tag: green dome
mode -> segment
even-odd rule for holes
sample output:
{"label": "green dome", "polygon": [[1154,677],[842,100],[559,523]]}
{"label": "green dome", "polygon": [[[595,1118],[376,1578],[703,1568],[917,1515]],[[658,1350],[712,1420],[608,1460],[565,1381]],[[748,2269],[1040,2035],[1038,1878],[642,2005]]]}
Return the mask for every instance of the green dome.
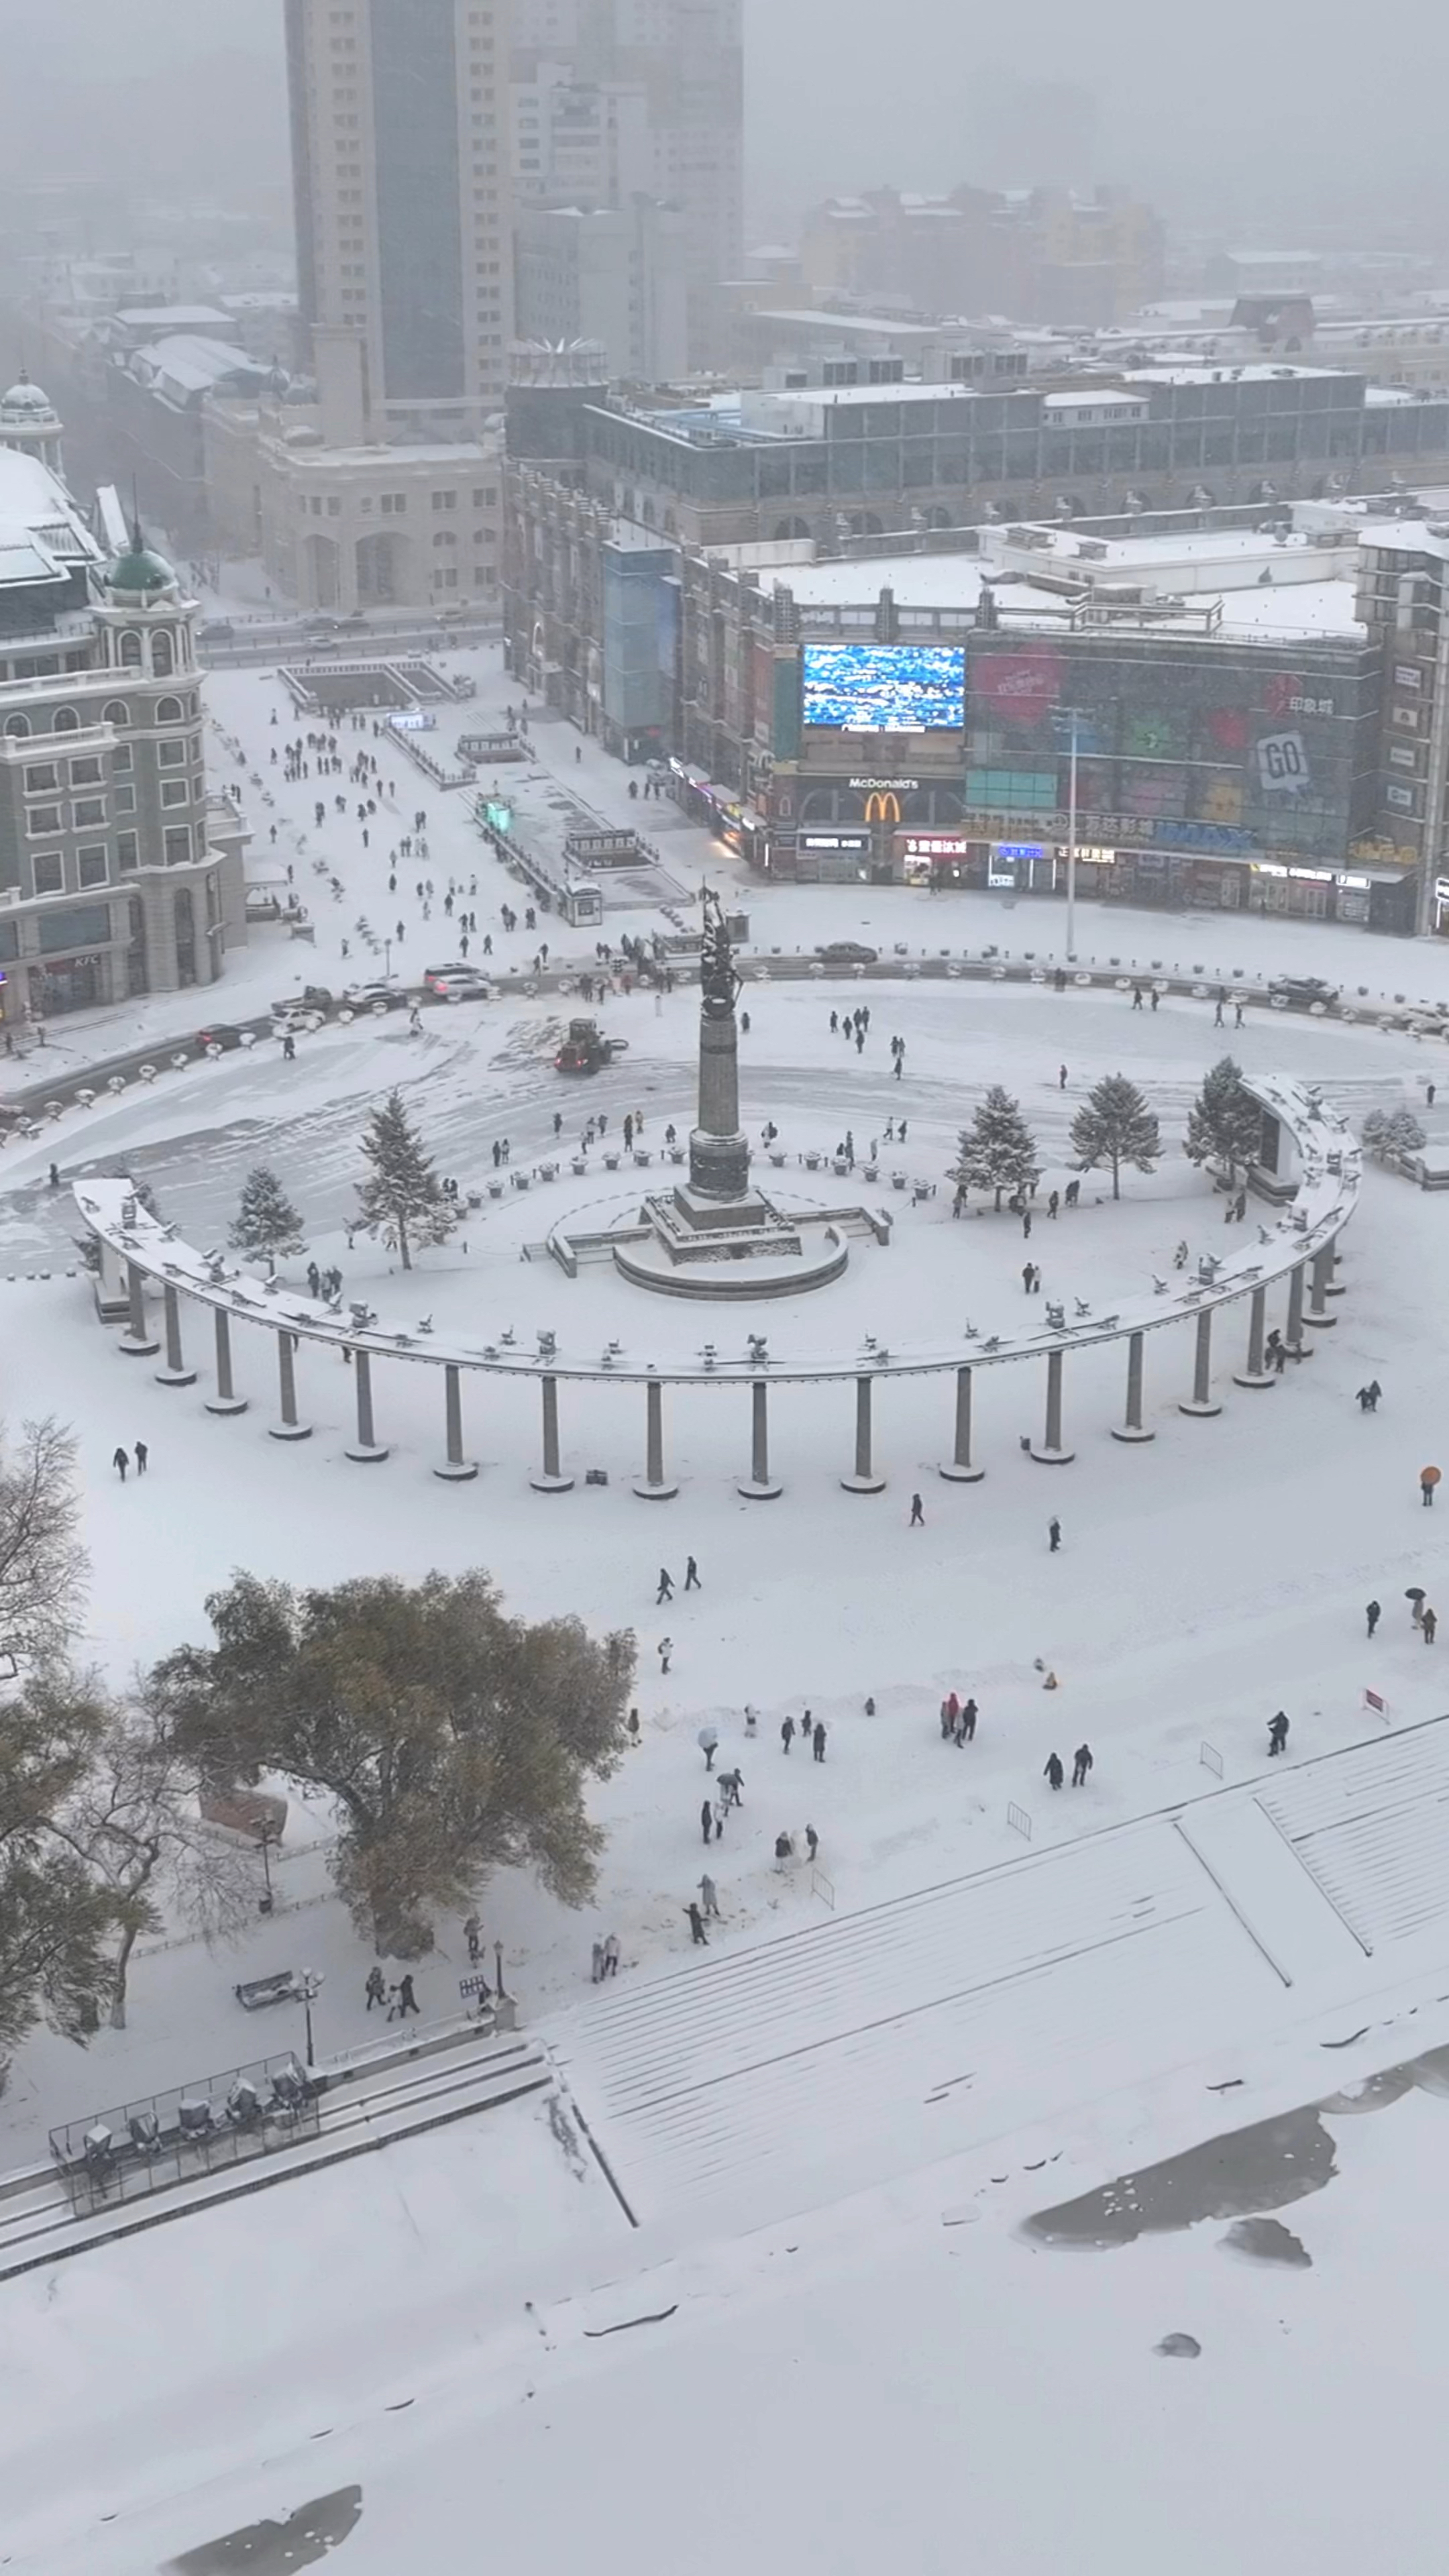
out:
{"label": "green dome", "polygon": [[138,530],[134,530],[128,550],[113,562],[107,575],[107,585],[112,592],[130,596],[144,595],[177,587],[177,576],[167,561],[145,545]]}

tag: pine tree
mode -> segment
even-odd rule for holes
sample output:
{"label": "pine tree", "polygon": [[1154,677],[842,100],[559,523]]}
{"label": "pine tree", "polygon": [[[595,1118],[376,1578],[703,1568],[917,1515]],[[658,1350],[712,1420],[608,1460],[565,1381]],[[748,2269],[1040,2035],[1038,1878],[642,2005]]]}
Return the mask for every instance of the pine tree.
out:
{"label": "pine tree", "polygon": [[1243,1085],[1240,1070],[1231,1057],[1225,1057],[1207,1073],[1199,1096],[1189,1111],[1183,1151],[1198,1165],[1214,1161],[1225,1167],[1230,1186],[1236,1179],[1238,1166],[1252,1163],[1260,1149],[1262,1137],[1262,1109]]}
{"label": "pine tree", "polygon": [[1125,1163],[1149,1173],[1161,1156],[1159,1124],[1137,1087],[1120,1073],[1099,1080],[1072,1122],[1071,1137],[1073,1152],[1084,1170],[1106,1163],[1111,1169],[1113,1199],[1120,1198],[1120,1167]]}
{"label": "pine tree", "polygon": [[1000,1086],[992,1085],[975,1111],[972,1128],[960,1131],[957,1179],[964,1188],[992,1189],[998,1211],[1005,1191],[1028,1193],[1035,1184],[1040,1168],[1033,1137],[1021,1114],[1019,1104]]}
{"label": "pine tree", "polygon": [[1409,1158],[1423,1150],[1426,1142],[1425,1131],[1409,1108],[1402,1106],[1388,1111],[1375,1110],[1366,1114],[1361,1131],[1364,1144],[1377,1162],[1387,1164]]}
{"label": "pine tree", "polygon": [[275,1275],[277,1256],[293,1257],[306,1247],[302,1219],[284,1193],[275,1173],[266,1165],[255,1166],[249,1173],[243,1187],[237,1217],[227,1237],[232,1247],[245,1254],[265,1256],[271,1275]]}
{"label": "pine tree", "polygon": [[384,1103],[371,1114],[361,1147],[371,1169],[369,1177],[358,1185],[360,1226],[400,1253],[404,1270],[412,1269],[411,1249],[439,1244],[456,1228],[458,1212],[448,1200],[404,1108],[400,1092],[395,1088]]}

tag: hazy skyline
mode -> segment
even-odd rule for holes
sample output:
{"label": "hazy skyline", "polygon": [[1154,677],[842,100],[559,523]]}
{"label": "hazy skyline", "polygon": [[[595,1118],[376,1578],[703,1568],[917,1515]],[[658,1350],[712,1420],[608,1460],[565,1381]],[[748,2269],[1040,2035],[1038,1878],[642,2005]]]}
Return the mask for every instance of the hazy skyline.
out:
{"label": "hazy skyline", "polygon": [[[886,184],[932,191],[965,181],[1115,180],[1153,198],[1173,224],[1220,236],[1269,230],[1288,248],[1297,233],[1449,245],[1449,185],[1440,138],[1440,100],[1449,84],[1449,14],[1416,0],[1395,17],[1395,58],[1414,72],[1373,71],[1337,37],[1333,16],[1305,0],[1218,0],[1201,36],[1165,34],[1163,12],[1147,0],[1104,0],[1093,12],[1051,0],[1022,15],[973,23],[941,0],[897,0],[887,22],[874,0],[841,0],[828,12],[803,0],[747,0],[747,235],[753,243],[788,232],[803,205],[824,194]],[[151,176],[157,196],[175,189],[261,204],[287,185],[281,0],[132,0],[122,16],[104,0],[0,0],[8,75],[0,99],[0,150],[14,179]],[[1087,94],[1091,135],[1068,170],[1049,146],[1033,154],[1030,101],[1004,119],[1023,139],[1002,150],[1002,102],[1018,83],[1072,84]],[[1365,87],[1392,99],[1391,117],[1363,106]],[[891,81],[881,79],[886,25]]]}

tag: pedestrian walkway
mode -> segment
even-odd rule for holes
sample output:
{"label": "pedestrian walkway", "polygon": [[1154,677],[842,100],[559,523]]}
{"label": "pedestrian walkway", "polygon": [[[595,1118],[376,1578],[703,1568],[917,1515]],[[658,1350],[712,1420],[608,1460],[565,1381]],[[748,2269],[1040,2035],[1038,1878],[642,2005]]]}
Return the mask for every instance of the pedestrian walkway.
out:
{"label": "pedestrian walkway", "polygon": [[1374,1948],[1431,1937],[1449,1916],[1449,1718],[1131,1823],[753,1946],[722,1952],[559,2017],[546,2030],[552,2052],[623,2192],[640,2217],[678,2208],[713,2224],[754,2225],[867,2188],[1218,2049],[1247,2049],[1311,2007],[1336,2005],[1375,1981]]}

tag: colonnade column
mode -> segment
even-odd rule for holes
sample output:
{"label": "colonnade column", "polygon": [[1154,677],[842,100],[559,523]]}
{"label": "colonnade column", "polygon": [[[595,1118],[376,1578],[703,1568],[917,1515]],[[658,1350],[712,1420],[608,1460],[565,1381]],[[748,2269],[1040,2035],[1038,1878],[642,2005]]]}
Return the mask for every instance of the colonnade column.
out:
{"label": "colonnade column", "polygon": [[1331,1241],[1313,1256],[1309,1280],[1309,1300],[1305,1321],[1313,1327],[1329,1327],[1336,1323],[1337,1317],[1328,1310],[1325,1300],[1332,1278],[1334,1259],[1334,1247]]}
{"label": "colonnade column", "polygon": [[856,1378],[856,1428],[854,1473],[841,1478],[842,1487],[848,1491],[865,1494],[880,1492],[884,1487],[886,1479],[874,1471],[872,1449],[872,1380],[863,1375]]}
{"label": "colonnade column", "polygon": [[458,1364],[449,1362],[444,1365],[445,1397],[445,1459],[434,1467],[433,1474],[446,1481],[467,1481],[478,1473],[477,1462],[464,1457],[461,1397],[461,1372]]}
{"label": "colonnade column", "polygon": [[1125,1443],[1145,1443],[1155,1438],[1155,1431],[1143,1424],[1144,1332],[1136,1331],[1128,1334],[1128,1364],[1124,1422],[1111,1427],[1113,1438]]}
{"label": "colonnade column", "polygon": [[298,1415],[295,1370],[296,1335],[284,1329],[279,1329],[276,1335],[278,1354],[280,1420],[269,1426],[270,1436],[281,1440],[296,1441],[310,1436],[311,1426],[300,1422]]}
{"label": "colonnade column", "polygon": [[[542,1398],[542,1437],[543,1455],[541,1472],[529,1478],[533,1489],[542,1492],[564,1492],[572,1489],[574,1478],[561,1472],[559,1432],[557,1379],[552,1375],[544,1375],[541,1380]],[[662,1466],[662,1425],[660,1446]]]}
{"label": "colonnade column", "polygon": [[1030,1455],[1040,1463],[1069,1463],[1075,1452],[1063,1445],[1062,1422],[1063,1351],[1055,1348],[1047,1356],[1047,1381],[1044,1432],[1041,1443],[1030,1443]]}
{"label": "colonnade column", "polygon": [[236,1395],[233,1380],[229,1313],[219,1305],[214,1310],[216,1381],[215,1395],[205,1400],[205,1410],[220,1415],[235,1414],[247,1409],[247,1398]]}
{"label": "colonnade column", "polygon": [[197,1371],[186,1367],[183,1351],[178,1290],[173,1283],[166,1282],[163,1292],[165,1347],[165,1367],[155,1374],[156,1382],[167,1386],[187,1386],[196,1383]]}
{"label": "colonnade column", "polygon": [[780,1495],[783,1486],[770,1473],[768,1435],[768,1394],[766,1381],[756,1379],[752,1384],[752,1426],[750,1475],[736,1484],[741,1497],[755,1499],[773,1499]]}
{"label": "colonnade column", "polygon": [[1302,1342],[1304,1319],[1304,1263],[1298,1263],[1290,1273],[1288,1306],[1283,1340],[1291,1347]]}
{"label": "colonnade column", "polygon": [[1190,1399],[1180,1401],[1178,1410],[1186,1414],[1206,1418],[1220,1414],[1222,1407],[1211,1396],[1211,1365],[1212,1309],[1204,1306],[1198,1313],[1196,1323],[1193,1393]]}
{"label": "colonnade column", "polygon": [[148,1356],[158,1351],[160,1345],[148,1322],[145,1309],[144,1288],[144,1275],[135,1262],[127,1261],[126,1268],[128,1311],[127,1323],[118,1339],[118,1348],[127,1356]]}
{"label": "colonnade column", "polygon": [[957,1370],[953,1458],[939,1464],[938,1473],[947,1480],[960,1482],[979,1481],[984,1475],[984,1469],[971,1463],[972,1424],[972,1371],[968,1365]]}
{"label": "colonnade column", "polygon": [[349,1458],[360,1463],[373,1463],[386,1459],[389,1453],[386,1445],[376,1441],[371,1382],[371,1354],[362,1347],[353,1351],[353,1369],[356,1403],[357,1426],[355,1439],[346,1444],[345,1453]]}
{"label": "colonnade column", "polygon": [[1268,1370],[1264,1363],[1266,1300],[1266,1287],[1260,1286],[1254,1289],[1251,1295],[1247,1354],[1244,1369],[1234,1372],[1234,1383],[1245,1388],[1258,1389],[1271,1387],[1277,1382],[1276,1373]]}
{"label": "colonnade column", "polygon": [[678,1492],[677,1484],[667,1480],[664,1471],[663,1446],[662,1383],[651,1378],[646,1384],[646,1465],[644,1477],[635,1481],[633,1490],[638,1497],[645,1499],[669,1499]]}

